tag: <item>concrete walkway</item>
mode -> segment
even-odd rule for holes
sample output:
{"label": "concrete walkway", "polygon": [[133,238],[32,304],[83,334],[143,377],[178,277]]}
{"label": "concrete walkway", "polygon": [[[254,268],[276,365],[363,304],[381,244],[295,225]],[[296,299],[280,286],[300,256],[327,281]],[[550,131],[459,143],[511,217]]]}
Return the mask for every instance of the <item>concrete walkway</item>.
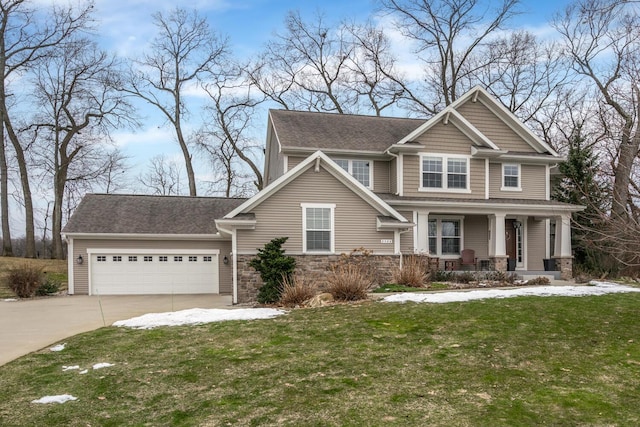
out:
{"label": "concrete walkway", "polygon": [[29,353],[43,348],[77,334],[108,326],[118,320],[122,320],[148,313],[167,312],[191,308],[232,308],[231,296],[211,295],[151,295],[147,296],[66,296],[8,302],[0,299],[0,366]]}

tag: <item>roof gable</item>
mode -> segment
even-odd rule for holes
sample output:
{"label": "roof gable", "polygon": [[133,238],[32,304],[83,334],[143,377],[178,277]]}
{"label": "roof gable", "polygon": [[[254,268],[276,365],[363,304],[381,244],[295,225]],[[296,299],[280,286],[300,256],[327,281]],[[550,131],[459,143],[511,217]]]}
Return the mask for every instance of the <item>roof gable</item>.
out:
{"label": "roof gable", "polygon": [[237,198],[192,197],[170,196],[96,194],[86,194],[64,228],[63,234],[154,234],[177,235],[210,235],[218,233],[214,220],[223,216],[246,200]]}
{"label": "roof gable", "polygon": [[357,195],[383,215],[391,217],[404,223],[409,223],[406,219],[385,202],[350,175],[341,168],[325,154],[320,151],[316,151],[299,164],[273,182],[254,196],[243,203],[231,212],[224,216],[224,219],[232,219],[238,215],[249,212],[272,195],[277,192],[306,171],[312,168],[316,169],[323,168],[338,180],[353,191]]}

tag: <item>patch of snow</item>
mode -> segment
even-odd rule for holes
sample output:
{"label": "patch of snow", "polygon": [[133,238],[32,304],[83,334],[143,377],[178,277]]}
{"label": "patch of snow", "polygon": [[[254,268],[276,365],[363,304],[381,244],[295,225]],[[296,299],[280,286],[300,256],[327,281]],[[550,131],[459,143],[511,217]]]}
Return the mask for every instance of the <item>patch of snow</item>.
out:
{"label": "patch of snow", "polygon": [[53,403],[60,403],[60,404],[64,403],[68,401],[72,401],[77,400],[77,398],[71,395],[65,394],[64,395],[46,396],[36,400],[33,400],[32,403],[46,404]]}
{"label": "patch of snow", "polygon": [[101,369],[108,367],[114,366],[115,365],[110,363],[104,362],[100,363],[98,363],[93,365],[92,367],[94,370]]}
{"label": "patch of snow", "polygon": [[7,298],[2,300],[4,301],[2,302],[15,302],[19,300],[16,298]]}
{"label": "patch of snow", "polygon": [[64,366],[63,364],[62,369],[64,371],[75,370],[79,370],[80,368],[81,367],[77,365],[69,366]]}
{"label": "patch of snow", "polygon": [[49,349],[52,351],[57,352],[61,351],[65,349],[66,343],[62,343],[64,344],[61,344],[54,346]]}
{"label": "patch of snow", "polygon": [[161,326],[174,326],[209,323],[214,322],[234,320],[243,320],[266,319],[275,317],[287,313],[278,309],[264,308],[236,309],[207,309],[195,308],[176,312],[156,313],[151,313],[126,320],[116,321],[113,326],[134,328],[139,329],[149,329]]}
{"label": "patch of snow", "polygon": [[420,303],[424,302],[433,303],[461,302],[494,298],[508,298],[522,296],[538,296],[542,297],[551,296],[568,296],[572,297],[591,296],[597,296],[614,293],[619,293],[640,292],[640,288],[636,288],[607,282],[592,281],[589,286],[545,286],[511,289],[498,289],[476,290],[461,292],[419,293],[404,293],[388,296],[382,300],[386,302],[415,302]]}
{"label": "patch of snow", "polygon": [[87,373],[88,373],[88,369],[85,369],[81,371],[80,370],[79,374],[83,375]]}

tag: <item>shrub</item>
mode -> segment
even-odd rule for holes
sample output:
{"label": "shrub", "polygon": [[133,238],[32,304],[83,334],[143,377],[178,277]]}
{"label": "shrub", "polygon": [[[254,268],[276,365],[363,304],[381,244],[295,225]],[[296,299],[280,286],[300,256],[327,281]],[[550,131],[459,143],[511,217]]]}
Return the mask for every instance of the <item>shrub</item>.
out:
{"label": "shrub", "polygon": [[327,291],[332,294],[336,300],[349,301],[354,301],[366,299],[369,288],[372,286],[372,276],[363,265],[355,263],[338,263],[337,265],[333,265],[327,279],[328,284]]}
{"label": "shrub", "polygon": [[265,304],[275,303],[280,300],[280,294],[282,290],[282,285],[283,279],[289,279],[294,270],[296,263],[294,258],[285,255],[282,246],[286,241],[288,237],[275,238],[265,244],[264,248],[258,250],[258,255],[249,262],[249,266],[255,269],[260,275],[263,283],[258,292],[257,298],[258,302]]}
{"label": "shrub", "polygon": [[455,273],[448,271],[436,270],[438,271],[435,271],[431,278],[432,281],[441,282],[453,281],[455,277]]}
{"label": "shrub", "polygon": [[288,277],[284,277],[282,281],[282,288],[280,296],[280,303],[285,306],[292,307],[299,305],[315,296],[316,290],[315,282],[306,281],[301,274],[297,273]]}
{"label": "shrub", "polygon": [[469,272],[461,272],[463,273],[455,274],[454,276],[454,280],[459,283],[467,284],[476,280],[476,279],[473,273]]}
{"label": "shrub", "polygon": [[541,276],[533,279],[530,279],[527,283],[527,285],[540,286],[545,286],[550,284],[550,280],[546,277]]}
{"label": "shrub", "polygon": [[43,273],[41,268],[29,264],[25,264],[10,270],[7,279],[9,288],[20,298],[30,298],[34,295],[43,282]]}
{"label": "shrub", "polygon": [[429,275],[426,271],[425,265],[423,257],[410,255],[410,256],[403,257],[402,267],[394,267],[392,274],[392,278],[395,283],[409,287],[419,288],[423,287],[429,276]]}
{"label": "shrub", "polygon": [[60,289],[60,283],[49,278],[41,284],[36,290],[35,294],[39,296],[44,296],[53,295],[58,293]]}

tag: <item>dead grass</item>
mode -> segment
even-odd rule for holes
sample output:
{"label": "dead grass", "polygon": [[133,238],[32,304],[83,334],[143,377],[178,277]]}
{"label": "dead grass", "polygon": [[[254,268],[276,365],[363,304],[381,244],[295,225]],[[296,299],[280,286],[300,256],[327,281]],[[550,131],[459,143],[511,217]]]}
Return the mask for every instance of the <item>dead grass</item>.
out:
{"label": "dead grass", "polygon": [[299,273],[294,273],[289,279],[286,275],[283,279],[283,286],[280,298],[280,303],[286,307],[294,307],[301,304],[306,301],[315,296],[317,289],[315,282],[309,280]]}
{"label": "dead grass", "polygon": [[33,265],[36,268],[40,268],[48,278],[54,279],[61,283],[61,291],[67,291],[67,260],[35,259],[27,259],[15,257],[0,257],[0,298],[11,298],[16,296],[8,286],[6,279],[10,271],[25,264]]}
{"label": "dead grass", "polygon": [[392,274],[393,283],[414,288],[422,288],[429,277],[428,270],[428,265],[426,265],[426,257],[422,257],[410,255],[403,257],[402,263],[402,267],[394,267]]}

